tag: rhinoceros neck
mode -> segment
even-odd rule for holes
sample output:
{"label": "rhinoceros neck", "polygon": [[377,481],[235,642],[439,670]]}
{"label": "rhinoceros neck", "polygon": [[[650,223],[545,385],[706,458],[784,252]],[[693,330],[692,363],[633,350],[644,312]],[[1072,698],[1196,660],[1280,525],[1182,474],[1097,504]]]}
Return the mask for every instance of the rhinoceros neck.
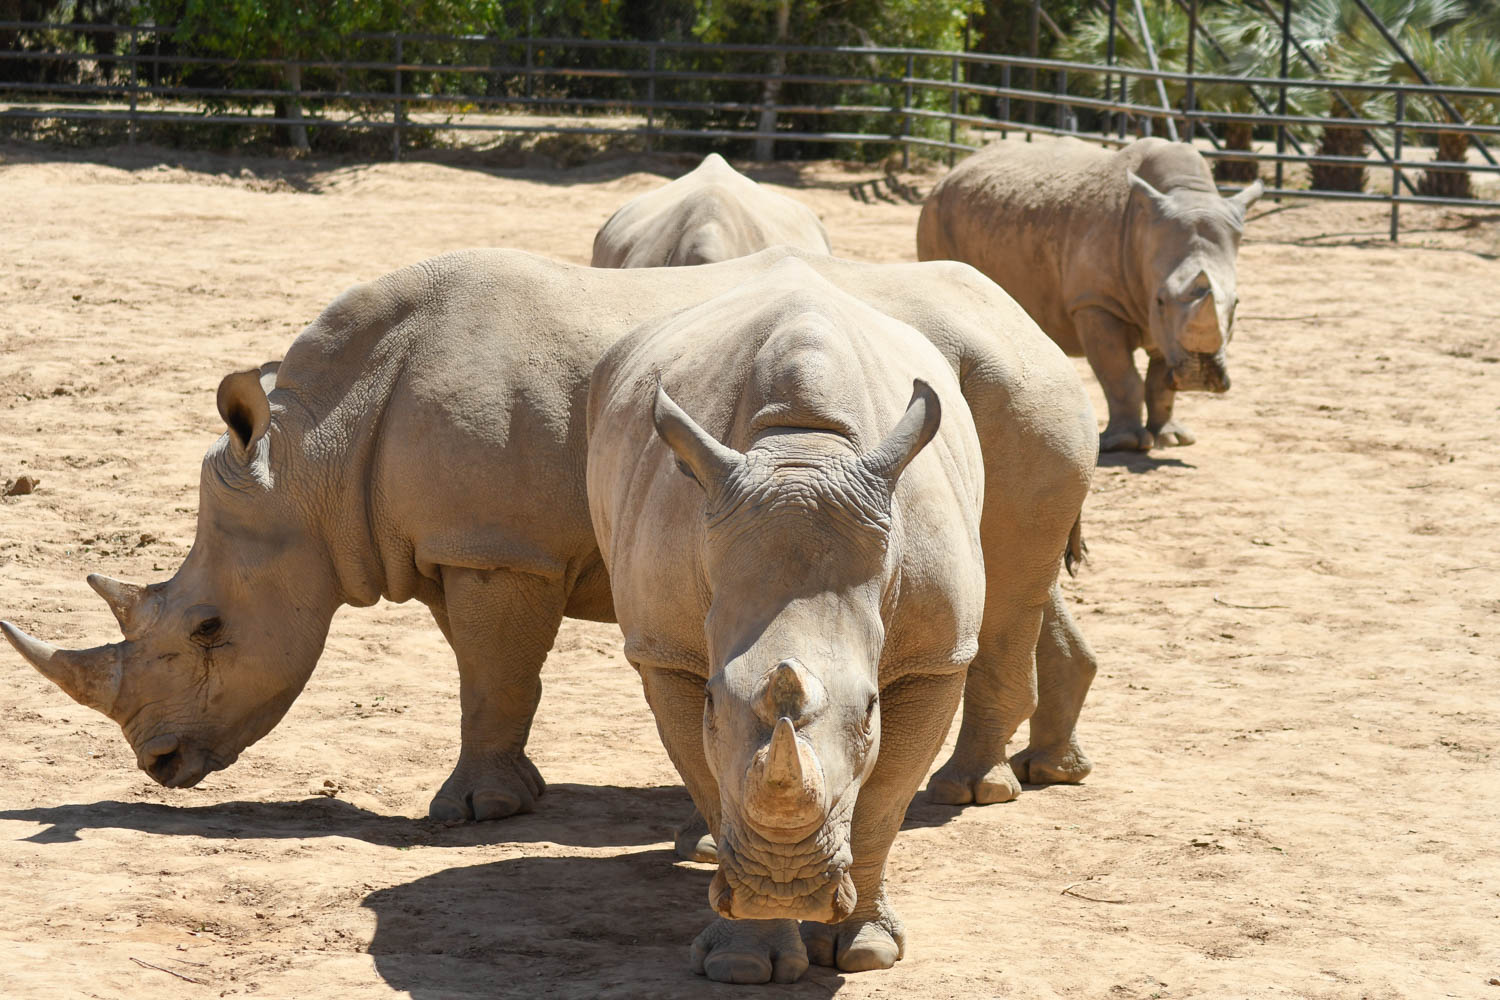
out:
{"label": "rhinoceros neck", "polygon": [[[387,591],[387,574],[374,533],[376,517],[372,487],[379,428],[394,385],[367,371],[365,377],[343,388],[335,400],[300,399],[285,408],[290,419],[283,422],[283,437],[294,444],[297,465],[294,479],[314,534],[322,540],[330,558],[342,602],[360,606],[372,605]],[[293,487],[293,482],[284,476],[283,487]]]}

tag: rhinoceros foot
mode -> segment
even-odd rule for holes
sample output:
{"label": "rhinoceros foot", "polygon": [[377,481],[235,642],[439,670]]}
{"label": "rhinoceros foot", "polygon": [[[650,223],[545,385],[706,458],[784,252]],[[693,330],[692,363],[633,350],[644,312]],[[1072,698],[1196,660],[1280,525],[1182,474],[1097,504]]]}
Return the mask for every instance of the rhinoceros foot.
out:
{"label": "rhinoceros foot", "polygon": [[1145,451],[1150,449],[1155,442],[1154,435],[1141,424],[1122,425],[1110,424],[1101,434],[1099,445],[1101,452],[1112,451]]}
{"label": "rhinoceros foot", "polygon": [[880,916],[873,919],[852,918],[836,924],[805,922],[800,927],[809,960],[814,964],[835,967],[844,972],[856,972],[890,968],[903,957],[905,937],[903,924],[888,905],[882,905]]}
{"label": "rhinoceros foot", "polygon": [[1001,803],[1013,800],[1021,794],[1021,785],[1005,761],[983,769],[962,763],[955,757],[943,765],[930,779],[927,790],[929,800],[938,804],[956,805]]}
{"label": "rhinoceros foot", "polygon": [[809,967],[807,954],[795,919],[733,920],[718,918],[699,934],[692,945],[691,960],[693,971],[717,982],[744,984],[779,983],[786,984],[796,982]]}
{"label": "rhinoceros foot", "polygon": [[449,822],[493,820],[532,810],[536,799],[545,791],[545,783],[537,769],[524,754],[473,754],[463,751],[455,769],[432,800],[429,809],[429,817]]}
{"label": "rhinoceros foot", "polygon": [[1029,747],[1013,756],[1010,761],[1012,772],[1024,783],[1034,784],[1079,783],[1092,771],[1093,764],[1075,743],[1061,748],[1037,748]]}
{"label": "rhinoceros foot", "polygon": [[1196,436],[1182,424],[1174,420],[1169,420],[1160,426],[1149,428],[1149,432],[1154,438],[1154,445],[1158,447],[1187,446],[1196,442]]}
{"label": "rhinoceros foot", "polygon": [[717,846],[702,815],[694,808],[691,813],[674,831],[674,850],[678,857],[684,860],[709,864],[716,864],[718,860]]}

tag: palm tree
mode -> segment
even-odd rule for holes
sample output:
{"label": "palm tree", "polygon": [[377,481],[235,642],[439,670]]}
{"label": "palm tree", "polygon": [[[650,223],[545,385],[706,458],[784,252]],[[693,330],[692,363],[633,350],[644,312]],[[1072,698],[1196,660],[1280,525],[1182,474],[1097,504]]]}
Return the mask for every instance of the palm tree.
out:
{"label": "palm tree", "polygon": [[[1500,88],[1500,39],[1482,18],[1476,17],[1463,22],[1438,35],[1427,31],[1412,40],[1409,52],[1435,84],[1481,88]],[[1474,197],[1468,171],[1435,168],[1424,171],[1418,186],[1419,193],[1441,197],[1470,198]],[[1454,96],[1449,101],[1468,124],[1500,124],[1500,101],[1490,98]],[[1437,135],[1436,162],[1461,163],[1466,162],[1470,137],[1464,132],[1440,131]],[[1411,109],[1415,117],[1432,122],[1448,122],[1452,118],[1434,97],[1423,95],[1415,99]],[[1420,82],[1404,64],[1397,70],[1397,77],[1412,82]]]}
{"label": "palm tree", "polygon": [[[1291,31],[1320,65],[1325,79],[1363,83],[1390,82],[1401,60],[1352,0],[1304,0],[1293,15]],[[1405,46],[1435,27],[1460,20],[1465,12],[1462,0],[1368,0],[1372,11]],[[1377,92],[1353,88],[1340,91],[1343,100],[1335,100],[1329,109],[1329,117],[1362,120],[1390,118],[1389,96]],[[1319,155],[1363,158],[1368,155],[1370,125],[1326,126],[1322,130],[1317,151]],[[1311,186],[1316,189],[1358,191],[1365,187],[1365,167],[1343,164],[1314,164],[1311,169]]]}
{"label": "palm tree", "polygon": [[[1159,68],[1164,71],[1181,72],[1185,68],[1188,15],[1171,0],[1143,0],[1142,7]],[[1108,52],[1109,18],[1104,11],[1093,9],[1079,21],[1067,38],[1060,42],[1055,51],[1055,57],[1069,61],[1105,64]],[[1150,70],[1150,61],[1146,50],[1139,40],[1139,29],[1128,0],[1121,0],[1115,36],[1115,64],[1121,67]],[[1133,76],[1128,79],[1126,97],[1130,104],[1160,106],[1160,96],[1154,80]],[[1104,77],[1096,74],[1070,75],[1070,86],[1108,97],[1103,90]],[[1181,83],[1166,81],[1165,86],[1169,103],[1174,107],[1180,105],[1184,91]]]}

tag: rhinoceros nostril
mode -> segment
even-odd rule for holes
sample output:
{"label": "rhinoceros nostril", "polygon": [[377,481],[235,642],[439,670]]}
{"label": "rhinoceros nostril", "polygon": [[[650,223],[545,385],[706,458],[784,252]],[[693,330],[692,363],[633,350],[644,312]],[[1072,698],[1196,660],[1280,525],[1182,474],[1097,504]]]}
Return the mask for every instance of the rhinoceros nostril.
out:
{"label": "rhinoceros nostril", "polygon": [[162,785],[170,785],[180,759],[178,751],[171,751],[164,754],[158,755],[146,768],[147,772]]}
{"label": "rhinoceros nostril", "polygon": [[181,758],[179,753],[180,741],[175,735],[157,736],[140,748],[139,759],[140,767],[161,784],[167,785],[175,772]]}

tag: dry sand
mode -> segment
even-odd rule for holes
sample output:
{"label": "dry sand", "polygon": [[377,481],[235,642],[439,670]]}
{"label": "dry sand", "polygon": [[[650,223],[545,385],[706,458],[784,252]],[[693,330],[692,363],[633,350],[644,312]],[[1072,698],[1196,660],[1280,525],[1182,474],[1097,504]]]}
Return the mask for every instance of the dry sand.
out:
{"label": "dry sand", "polygon": [[[1093,561],[1067,590],[1103,664],[1081,731],[1098,768],[1083,786],[1031,789],[1013,804],[957,810],[916,801],[889,861],[895,900],[910,930],[909,956],[892,971],[843,976],[822,968],[776,996],[1500,998],[1500,663],[1500,221],[1493,215],[1407,209],[1403,245],[1389,245],[1380,208],[1294,204],[1256,206],[1241,259],[1242,303],[1227,397],[1186,397],[1178,410],[1200,437],[1192,448],[1105,460],[1084,516]],[[0,997],[747,996],[690,974],[686,947],[707,916],[708,868],[673,863],[668,829],[687,806],[612,626],[567,622],[551,659],[531,752],[552,786],[532,816],[450,829],[421,818],[458,752],[457,674],[442,638],[418,604],[339,613],[319,669],[286,720],[231,768],[184,792],[150,785],[114,724],[69,701],[7,649],[0,650]],[[89,645],[118,637],[108,611],[83,582],[90,570],[141,582],[169,576],[193,540],[199,456],[221,431],[212,396],[222,373],[275,357],[342,288],[442,250],[503,244],[586,263],[593,233],[616,206],[682,167],[668,159],[607,162],[566,172],[491,172],[427,163],[319,167],[147,151],[59,157],[9,145],[0,158],[0,480],[36,476],[37,493],[0,500],[0,614],[51,641]],[[851,200],[846,185],[874,174],[821,165],[763,173],[821,212],[841,256],[909,260],[917,208]]]}

